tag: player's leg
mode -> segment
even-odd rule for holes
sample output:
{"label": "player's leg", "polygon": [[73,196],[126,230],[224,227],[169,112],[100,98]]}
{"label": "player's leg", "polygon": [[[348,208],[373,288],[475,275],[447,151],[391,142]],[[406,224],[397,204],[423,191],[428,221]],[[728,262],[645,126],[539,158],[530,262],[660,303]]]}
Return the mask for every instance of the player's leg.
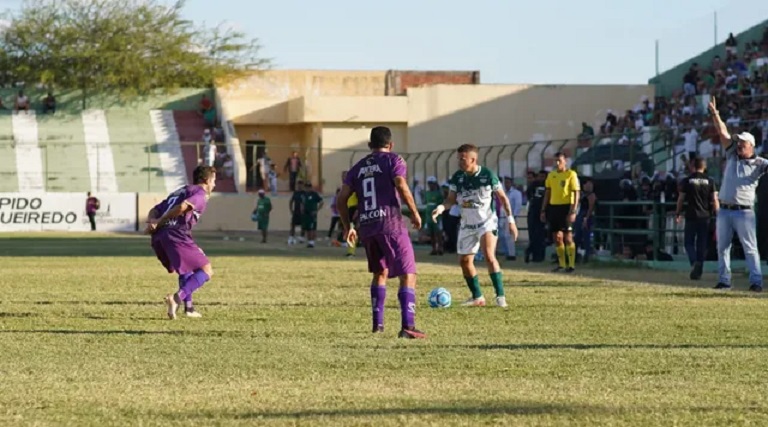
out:
{"label": "player's leg", "polygon": [[498,239],[494,232],[488,231],[483,234],[480,241],[480,247],[484,254],[488,270],[495,292],[497,305],[503,308],[507,307],[504,290],[502,272],[495,253]]}
{"label": "player's leg", "polygon": [[412,244],[407,230],[403,230],[398,234],[382,235],[378,236],[379,246],[383,254],[389,278],[398,277],[400,282],[398,297],[401,313],[401,330],[398,335],[399,338],[413,339],[426,338],[426,334],[416,328],[415,316],[416,312],[416,263]]}
{"label": "player's leg", "polygon": [[308,248],[314,248],[315,246],[316,231],[317,225],[317,220],[316,216],[312,215],[307,215],[306,222],[306,228],[308,243]]}
{"label": "player's leg", "polygon": [[568,221],[569,217],[569,210],[565,215],[564,222],[563,237],[564,245],[566,249],[567,261],[567,267],[566,272],[570,273],[575,270],[576,256],[576,246],[573,237],[573,231],[572,224]]}
{"label": "player's leg", "polygon": [[[195,311],[193,303],[192,295],[190,294],[184,297],[183,300],[185,313],[187,317],[202,317],[199,312]],[[185,284],[189,277],[194,273],[189,272],[187,273],[179,275],[178,288],[181,289]]]}
{"label": "player's leg", "polygon": [[476,230],[460,229],[457,244],[457,251],[463,276],[471,293],[471,297],[461,305],[466,306],[485,306],[485,299],[480,288],[478,275],[474,265],[474,258],[480,247],[480,239]]}
{"label": "player's leg", "polygon": [[186,279],[183,285],[177,292],[166,297],[166,303],[168,310],[168,315],[170,319],[175,319],[175,313],[179,306],[187,297],[191,297],[194,292],[205,284],[213,275],[213,270],[211,265],[204,253],[192,240],[186,242],[174,243],[166,246],[166,252],[168,254],[175,271],[187,273],[192,273]]}
{"label": "player's leg", "polygon": [[386,262],[378,241],[375,237],[366,238],[362,243],[365,248],[368,264],[368,269],[373,275],[370,286],[370,290],[372,314],[372,333],[384,332],[384,313],[386,294],[386,283],[389,273],[386,267]]}

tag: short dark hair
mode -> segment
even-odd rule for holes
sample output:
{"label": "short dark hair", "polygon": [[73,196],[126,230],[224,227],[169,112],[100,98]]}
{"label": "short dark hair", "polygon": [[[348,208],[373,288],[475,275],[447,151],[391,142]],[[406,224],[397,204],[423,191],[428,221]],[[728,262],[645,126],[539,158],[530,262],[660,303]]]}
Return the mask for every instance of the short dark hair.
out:
{"label": "short dark hair", "polygon": [[385,148],[391,144],[392,135],[391,130],[387,127],[381,126],[377,126],[371,129],[369,147],[372,149],[376,149]]}
{"label": "short dark hair", "polygon": [[559,151],[554,154],[554,158],[558,158],[561,157],[565,158],[566,156],[564,152],[560,151]]}
{"label": "short dark hair", "polygon": [[196,167],[193,172],[193,184],[200,184],[206,182],[211,176],[216,174],[216,170],[215,167],[209,166],[201,166]]}
{"label": "short dark hair", "polygon": [[472,144],[462,144],[462,145],[458,147],[457,152],[460,153],[466,153],[471,152],[478,153],[479,151],[478,147]]}
{"label": "short dark hair", "polygon": [[706,166],[706,161],[704,158],[696,156],[693,160],[693,164],[696,169],[704,169]]}

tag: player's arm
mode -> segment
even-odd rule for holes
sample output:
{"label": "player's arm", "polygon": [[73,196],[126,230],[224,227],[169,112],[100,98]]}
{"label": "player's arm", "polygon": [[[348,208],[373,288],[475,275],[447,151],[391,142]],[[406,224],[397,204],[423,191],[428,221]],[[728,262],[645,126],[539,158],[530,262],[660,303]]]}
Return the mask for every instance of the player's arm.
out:
{"label": "player's arm", "polygon": [[579,208],[580,196],[581,191],[579,183],[577,174],[575,172],[571,174],[570,186],[571,184],[572,197],[571,208],[569,214],[575,216],[577,213]]}
{"label": "player's arm", "polygon": [[419,229],[421,228],[421,218],[413,196],[408,185],[407,180],[404,176],[396,176],[394,179],[394,185],[400,196],[401,200],[403,200],[411,213],[411,218],[414,228]]}
{"label": "player's arm", "polygon": [[514,218],[512,210],[510,201],[505,192],[503,187],[495,189],[495,193],[498,198],[501,205],[506,214],[510,221],[514,222]]}
{"label": "player's arm", "polygon": [[168,220],[185,214],[190,211],[194,209],[194,205],[188,199],[170,209],[163,214],[157,221],[158,224],[163,224]]}
{"label": "player's arm", "polygon": [[339,217],[341,223],[344,230],[348,230],[352,227],[350,225],[351,223],[349,215],[348,201],[351,196],[352,192],[351,187],[346,184],[343,184],[339,193],[336,199],[336,207]]}
{"label": "player's arm", "polygon": [[449,210],[452,206],[456,204],[456,190],[450,189],[448,195],[431,213],[433,221],[436,221],[437,217],[443,213],[444,211]]}

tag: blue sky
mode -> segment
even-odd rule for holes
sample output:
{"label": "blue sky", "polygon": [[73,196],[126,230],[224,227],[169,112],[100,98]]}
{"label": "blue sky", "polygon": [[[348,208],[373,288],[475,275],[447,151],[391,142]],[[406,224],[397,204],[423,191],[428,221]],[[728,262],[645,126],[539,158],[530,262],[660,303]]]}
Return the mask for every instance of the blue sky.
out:
{"label": "blue sky", "polygon": [[727,38],[727,29],[744,30],[768,18],[768,0],[615,0],[611,2],[595,0],[388,0],[384,2],[341,0],[269,0],[188,0],[187,11],[190,18],[210,22],[229,21],[263,41],[265,55],[274,58],[277,68],[362,69],[433,69],[480,70],[483,83],[561,83],[578,84],[601,83],[645,83],[655,72],[654,40],[660,38],[662,71],[714,44],[713,13],[718,10],[721,41]]}
{"label": "blue sky", "polygon": [[[274,59],[275,68],[354,69],[480,70],[482,83],[591,84],[627,83],[642,84],[655,74],[655,39],[660,41],[660,67],[663,71],[712,46],[714,42],[714,12],[718,13],[719,41],[725,40],[729,31],[740,32],[768,18],[768,0],[615,0],[611,2],[595,0],[388,0],[384,2],[353,0],[187,0],[187,18],[212,25],[225,21],[263,41],[264,55]],[[18,0],[0,0],[0,7],[14,7]]]}

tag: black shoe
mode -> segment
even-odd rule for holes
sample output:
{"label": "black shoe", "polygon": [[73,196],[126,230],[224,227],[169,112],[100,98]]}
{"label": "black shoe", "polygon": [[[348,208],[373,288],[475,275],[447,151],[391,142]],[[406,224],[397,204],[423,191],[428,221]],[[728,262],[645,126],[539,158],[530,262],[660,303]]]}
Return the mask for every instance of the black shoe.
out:
{"label": "black shoe", "polygon": [[565,271],[564,270],[564,268],[563,268],[559,266],[558,266],[552,270],[553,273],[557,273]]}
{"label": "black shoe", "polygon": [[729,290],[731,289],[731,285],[720,282],[714,288],[714,289],[725,290]]}
{"label": "black shoe", "polygon": [[375,327],[373,327],[372,333],[383,333],[384,331],[384,327],[383,325],[379,325]]}
{"label": "black shoe", "polygon": [[407,328],[401,330],[398,335],[398,338],[413,339],[425,339],[427,334],[414,328]]}
{"label": "black shoe", "polygon": [[565,273],[571,273],[575,272],[575,268],[571,267],[567,267],[569,268],[566,268]]}
{"label": "black shoe", "polygon": [[695,262],[689,276],[691,280],[698,280],[700,279],[702,275],[703,265],[701,262]]}
{"label": "black shoe", "polygon": [[749,289],[750,291],[754,292],[759,293],[763,291],[763,287],[760,285],[756,284],[752,284]]}

